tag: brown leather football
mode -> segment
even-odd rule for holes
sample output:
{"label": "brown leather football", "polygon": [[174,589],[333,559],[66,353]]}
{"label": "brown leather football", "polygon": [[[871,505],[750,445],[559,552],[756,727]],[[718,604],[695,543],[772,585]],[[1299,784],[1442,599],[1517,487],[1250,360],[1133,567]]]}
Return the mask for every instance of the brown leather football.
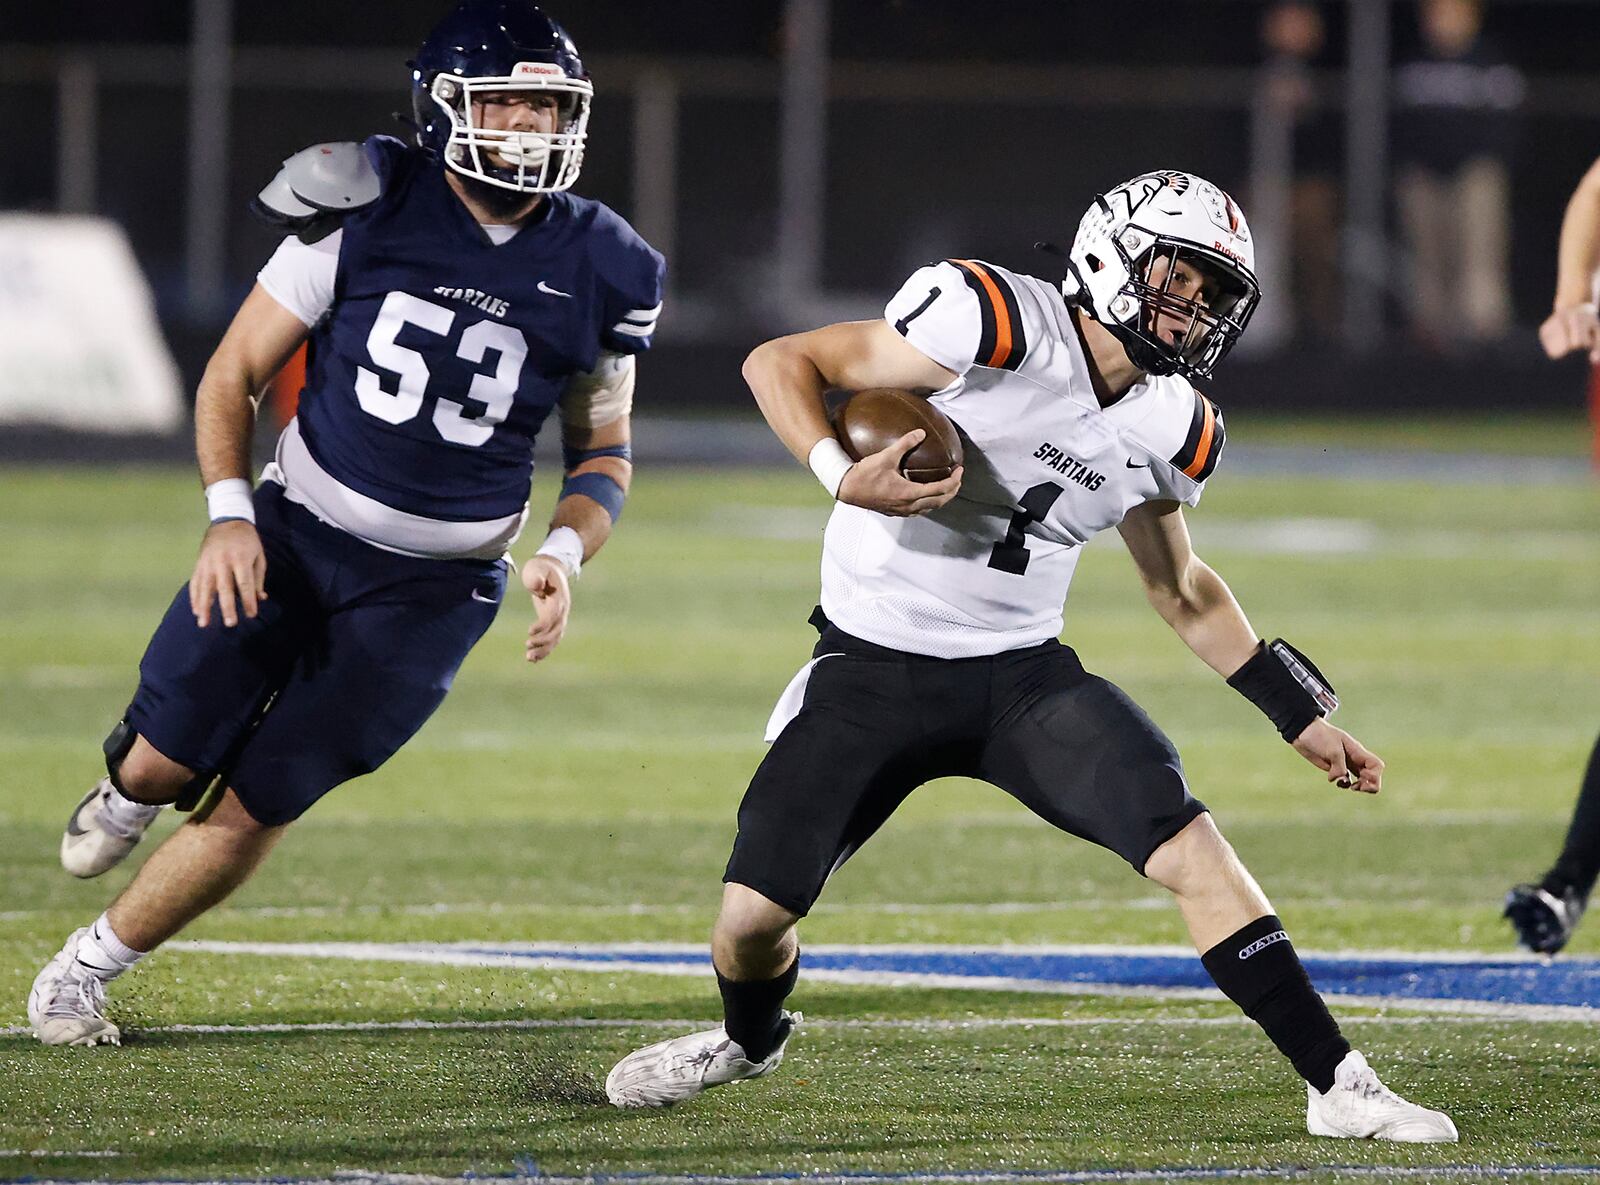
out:
{"label": "brown leather football", "polygon": [[963,461],[963,444],[952,422],[926,398],[901,389],[880,388],[853,392],[839,409],[835,421],[836,432],[847,453],[856,461],[890,446],[906,433],[921,427],[926,433],[925,439],[905,456],[900,471],[910,480],[928,484],[948,477]]}

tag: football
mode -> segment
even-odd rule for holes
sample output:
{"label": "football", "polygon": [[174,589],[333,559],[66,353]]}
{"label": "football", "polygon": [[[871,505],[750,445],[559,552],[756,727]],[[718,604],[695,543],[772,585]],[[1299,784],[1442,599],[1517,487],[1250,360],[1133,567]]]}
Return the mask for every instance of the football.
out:
{"label": "football", "polygon": [[857,461],[891,446],[906,433],[919,428],[926,432],[924,440],[907,454],[901,465],[901,473],[914,482],[931,483],[947,478],[963,461],[963,445],[954,424],[925,398],[902,389],[882,388],[853,392],[838,409],[835,421],[837,435],[848,454]]}

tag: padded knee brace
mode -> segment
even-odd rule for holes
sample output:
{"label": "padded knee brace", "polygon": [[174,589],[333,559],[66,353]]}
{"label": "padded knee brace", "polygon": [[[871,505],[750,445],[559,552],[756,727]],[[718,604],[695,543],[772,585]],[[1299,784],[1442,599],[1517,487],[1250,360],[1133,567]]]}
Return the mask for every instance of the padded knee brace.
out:
{"label": "padded knee brace", "polygon": [[[127,718],[123,717],[105,739],[102,745],[108,777],[116,790],[131,801],[143,802],[129,794],[120,777],[120,767],[139,736]],[[181,811],[192,811],[215,778],[215,773],[198,773],[180,788],[174,806]]]}

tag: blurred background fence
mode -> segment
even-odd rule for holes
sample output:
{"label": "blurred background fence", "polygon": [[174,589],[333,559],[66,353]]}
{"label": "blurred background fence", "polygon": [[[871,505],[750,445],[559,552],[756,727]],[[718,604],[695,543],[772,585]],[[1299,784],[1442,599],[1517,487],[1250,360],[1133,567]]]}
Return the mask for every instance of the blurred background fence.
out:
{"label": "blurred background fence", "polygon": [[[737,360],[762,337],[835,319],[875,315],[909,270],[930,259],[961,254],[1052,277],[1059,266],[1032,243],[1070,238],[1080,212],[1097,190],[1152,167],[1198,171],[1236,193],[1256,229],[1265,297],[1259,321],[1214,384],[1221,401],[1293,410],[1576,407],[1584,369],[1543,362],[1532,329],[1549,309],[1556,236],[1566,196],[1600,150],[1600,6],[1577,0],[1204,0],[1162,0],[1141,4],[1022,0],[983,5],[942,0],[551,0],[583,53],[598,90],[581,192],[613,204],[670,257],[671,291],[644,397],[655,410],[742,403]],[[0,210],[101,215],[125,229],[188,391],[274,240],[244,209],[284,156],[312,142],[408,131],[392,114],[409,108],[407,59],[445,6],[438,0],[34,4],[9,0],[0,30],[0,100],[7,112]]]}

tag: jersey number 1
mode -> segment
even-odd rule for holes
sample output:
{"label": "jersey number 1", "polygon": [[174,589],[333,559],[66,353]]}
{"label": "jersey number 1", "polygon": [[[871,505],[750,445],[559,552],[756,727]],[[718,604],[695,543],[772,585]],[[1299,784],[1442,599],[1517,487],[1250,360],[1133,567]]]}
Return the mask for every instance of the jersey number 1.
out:
{"label": "jersey number 1", "polygon": [[1013,514],[1004,540],[993,547],[987,566],[1014,575],[1023,575],[1026,571],[1030,557],[1025,544],[1027,526],[1043,519],[1064,490],[1054,483],[1042,483],[1027,490],[1019,501],[1019,510]]}
{"label": "jersey number 1", "polygon": [[929,308],[932,303],[942,294],[939,286],[933,286],[927,296],[917,307],[894,323],[894,327],[902,336],[906,335],[909,324]]}
{"label": "jersey number 1", "polygon": [[[430,372],[421,352],[398,344],[397,337],[408,324],[442,337],[450,334],[455,318],[454,311],[397,290],[387,294],[366,342],[371,361],[398,376],[394,393],[384,390],[378,373],[358,366],[354,389],[363,411],[396,426],[414,418],[421,409]],[[472,381],[466,396],[485,405],[482,414],[470,415],[463,404],[439,396],[434,406],[433,423],[440,436],[453,443],[477,447],[484,444],[510,412],[528,347],[521,331],[498,322],[482,321],[470,325],[462,335],[455,354],[468,362],[481,363],[489,349],[497,352],[499,358],[492,374],[477,373]]]}

